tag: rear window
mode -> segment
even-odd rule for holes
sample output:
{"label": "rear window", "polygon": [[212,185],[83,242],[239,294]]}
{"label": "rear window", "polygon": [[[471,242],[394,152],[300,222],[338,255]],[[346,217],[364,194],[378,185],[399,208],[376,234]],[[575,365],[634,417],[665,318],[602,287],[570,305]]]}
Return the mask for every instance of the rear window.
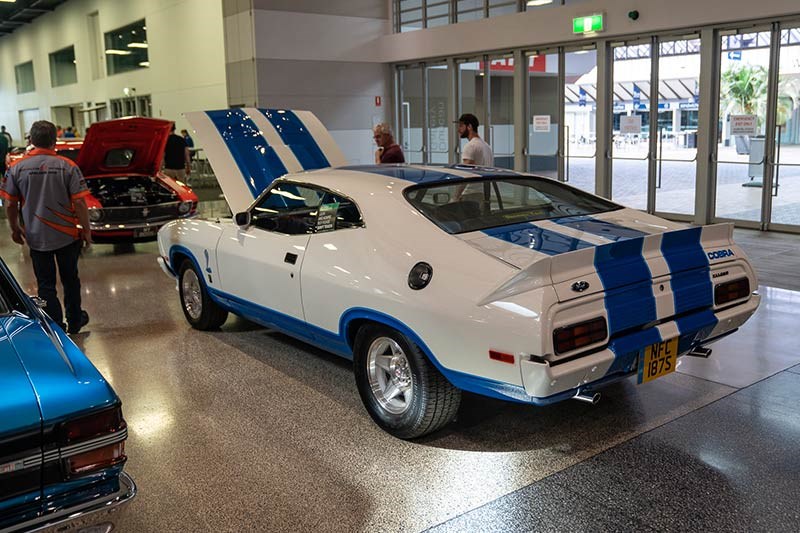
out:
{"label": "rear window", "polygon": [[104,159],[104,166],[111,168],[122,168],[130,166],[133,160],[135,153],[134,149],[126,148],[120,148],[116,149],[112,149],[107,152]]}
{"label": "rear window", "polygon": [[453,182],[440,183],[410,188],[405,191],[405,197],[414,207],[448,233],[457,234],[513,224],[570,216],[589,215],[621,208],[616,204],[548,179],[531,177],[519,178],[499,177],[486,179],[476,178]]}

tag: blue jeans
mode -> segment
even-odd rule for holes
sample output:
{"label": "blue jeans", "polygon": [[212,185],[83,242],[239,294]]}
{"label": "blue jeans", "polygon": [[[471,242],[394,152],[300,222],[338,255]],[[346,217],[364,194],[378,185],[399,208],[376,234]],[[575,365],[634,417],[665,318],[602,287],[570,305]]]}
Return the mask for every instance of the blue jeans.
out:
{"label": "blue jeans", "polygon": [[58,324],[63,324],[62,308],[58,298],[56,284],[56,264],[61,278],[64,294],[64,303],[67,323],[71,326],[77,326],[81,324],[81,305],[80,280],[78,274],[78,261],[82,248],[82,241],[78,240],[67,246],[53,251],[38,251],[31,249],[30,254],[38,286],[38,296],[46,301],[46,313]]}

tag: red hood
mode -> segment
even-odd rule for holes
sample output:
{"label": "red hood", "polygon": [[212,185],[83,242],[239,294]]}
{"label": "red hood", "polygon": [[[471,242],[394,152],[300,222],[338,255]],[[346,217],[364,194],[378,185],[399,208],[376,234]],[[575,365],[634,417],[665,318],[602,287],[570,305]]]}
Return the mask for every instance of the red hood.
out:
{"label": "red hood", "polygon": [[[158,119],[134,117],[113,120],[92,124],[84,140],[77,162],[85,177],[93,177],[105,174],[113,174],[128,173],[155,176],[160,168],[167,139],[171,131],[172,122]],[[113,151],[132,150],[133,154],[129,163],[123,166],[118,164],[125,160],[114,156]],[[113,158],[108,158],[110,153]]]}

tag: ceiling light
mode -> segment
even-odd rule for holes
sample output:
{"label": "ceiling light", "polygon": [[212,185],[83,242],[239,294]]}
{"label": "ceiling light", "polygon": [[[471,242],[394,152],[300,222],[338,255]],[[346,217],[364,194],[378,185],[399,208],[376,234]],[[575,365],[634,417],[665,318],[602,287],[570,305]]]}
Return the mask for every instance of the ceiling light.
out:
{"label": "ceiling light", "polygon": [[139,66],[144,67],[149,67],[150,65],[149,61],[141,61],[143,62],[139,62]]}
{"label": "ceiling light", "polygon": [[527,6],[541,6],[553,3],[553,0],[528,0],[527,2]]}
{"label": "ceiling light", "polygon": [[148,44],[145,42],[132,42],[127,45],[130,48],[148,48]]}
{"label": "ceiling light", "polygon": [[106,51],[105,49],[105,54],[110,55],[131,55],[132,53],[131,51],[127,50],[107,49]]}

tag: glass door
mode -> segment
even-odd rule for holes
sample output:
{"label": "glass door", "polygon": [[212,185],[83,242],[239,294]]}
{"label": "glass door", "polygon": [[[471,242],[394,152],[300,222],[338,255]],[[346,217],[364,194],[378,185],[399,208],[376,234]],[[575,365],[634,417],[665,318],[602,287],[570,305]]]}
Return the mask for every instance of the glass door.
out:
{"label": "glass door", "polygon": [[527,127],[526,168],[530,172],[549,177],[559,179],[558,161],[561,114],[559,103],[559,56],[557,51],[552,53],[540,52],[533,52],[526,54],[528,69]]}
{"label": "glass door", "polygon": [[426,66],[427,77],[427,112],[428,116],[427,135],[428,159],[426,163],[436,165],[448,165],[449,147],[449,125],[447,121],[447,114],[449,95],[448,84],[450,72],[446,64]]}
{"label": "glass door", "polygon": [[424,143],[425,136],[424,131],[424,125],[426,113],[425,109],[426,101],[425,94],[424,71],[422,66],[399,68],[400,103],[401,136],[403,152],[407,163],[421,164],[426,162],[425,155],[426,147]]}
{"label": "glass door", "polygon": [[781,27],[776,107],[776,127],[773,183],[771,190],[771,224],[784,226],[788,229],[797,230],[800,226],[800,25]]}
{"label": "glass door", "polygon": [[715,217],[747,222],[752,226],[758,226],[762,219],[762,191],[766,173],[771,170],[767,164],[766,141],[768,111],[767,107],[770,61],[771,32],[748,30],[726,32],[720,35],[721,54],[720,58],[718,143],[715,157],[716,163],[716,184]]}
{"label": "glass door", "polygon": [[[475,115],[479,121],[478,133],[481,138],[488,141],[485,134],[485,126],[488,114],[486,93],[487,89],[486,79],[487,65],[483,57],[458,61],[458,71],[457,88],[459,101],[458,114],[470,113]],[[467,139],[458,139],[456,160],[459,164],[462,160],[461,154],[463,147],[466,143]]]}
{"label": "glass door", "polygon": [[612,81],[613,85],[613,105],[611,165],[612,199],[628,207],[645,210],[647,206],[650,153],[649,133],[650,129],[650,108],[652,59],[650,42],[644,43],[624,43],[613,47]]}
{"label": "glass door", "polygon": [[574,186],[591,193],[596,191],[595,181],[596,135],[597,57],[596,47],[564,51],[563,71],[564,95],[563,145],[564,171],[563,180]]}
{"label": "glass door", "polygon": [[658,79],[657,102],[658,108],[655,208],[658,213],[693,215],[695,204],[698,117],[699,113],[700,39],[697,34],[676,39],[659,40]]}
{"label": "glass door", "polygon": [[487,121],[489,127],[488,138],[482,136],[490,145],[494,154],[494,166],[502,168],[514,169],[514,161],[515,131],[513,112],[514,102],[514,59],[510,54],[500,56],[490,56],[488,73],[489,79],[489,115]]}

